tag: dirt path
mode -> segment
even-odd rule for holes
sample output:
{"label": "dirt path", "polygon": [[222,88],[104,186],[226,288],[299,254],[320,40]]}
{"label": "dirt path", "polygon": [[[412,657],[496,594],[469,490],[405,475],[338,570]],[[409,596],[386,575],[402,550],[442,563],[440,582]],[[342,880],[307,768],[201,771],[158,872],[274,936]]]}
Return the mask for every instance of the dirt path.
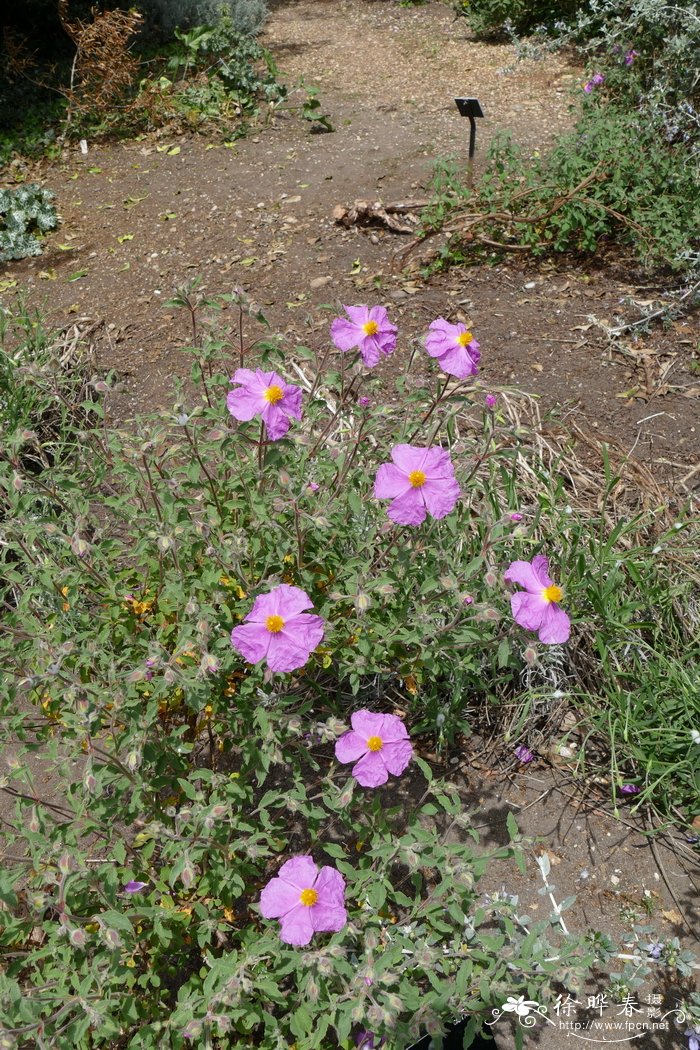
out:
{"label": "dirt path", "polygon": [[442,3],[404,9],[392,0],[301,0],[276,6],[265,36],[291,86],[301,78],[316,87],[337,131],[314,136],[295,112],[278,112],[270,126],[231,147],[193,137],[154,139],[78,151],[48,173],[47,183],[57,194],[63,222],[44,257],[14,265],[6,272],[61,321],[86,316],[111,325],[102,360],[125,374],[128,392],[114,408],[123,417],[168,402],[171,376],[186,374],[190,363],[178,348],[187,338],[182,318],[161,307],[176,286],[199,274],[211,294],[243,286],[265,309],[274,326],[295,341],[324,345],[330,313],[321,305],[383,300],[408,335],[419,335],[436,315],[465,316],[482,343],[483,384],[518,387],[540,395],[544,409],[566,402],[577,405],[593,431],[614,436],[646,459],[664,459],[666,472],[686,473],[667,464],[691,460],[698,450],[696,353],[700,340],[698,320],[650,334],[623,354],[611,352],[593,318],[613,321],[624,295],[649,296],[596,262],[513,263],[473,267],[435,279],[427,287],[392,272],[392,260],[407,238],[380,231],[344,230],[332,221],[333,206],[362,198],[394,200],[422,194],[437,155],[466,156],[468,122],[459,117],[452,99],[459,94],[479,96],[486,116],[478,128],[478,163],[494,130],[507,127],[531,149],[542,148],[571,123],[571,97],[581,73],[559,57],[517,65],[511,46],[477,44]]}

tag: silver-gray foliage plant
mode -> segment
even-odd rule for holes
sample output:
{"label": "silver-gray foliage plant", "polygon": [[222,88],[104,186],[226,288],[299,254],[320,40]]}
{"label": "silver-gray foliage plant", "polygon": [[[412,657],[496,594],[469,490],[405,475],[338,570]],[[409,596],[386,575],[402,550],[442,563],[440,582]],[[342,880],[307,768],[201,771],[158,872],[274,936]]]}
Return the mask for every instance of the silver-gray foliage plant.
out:
{"label": "silver-gray foliage plant", "polygon": [[216,25],[224,18],[230,18],[235,31],[246,36],[253,35],[259,31],[267,15],[267,0],[142,0],[141,5],[147,12],[155,17],[166,32],[171,32],[176,28],[186,29],[198,25]]}

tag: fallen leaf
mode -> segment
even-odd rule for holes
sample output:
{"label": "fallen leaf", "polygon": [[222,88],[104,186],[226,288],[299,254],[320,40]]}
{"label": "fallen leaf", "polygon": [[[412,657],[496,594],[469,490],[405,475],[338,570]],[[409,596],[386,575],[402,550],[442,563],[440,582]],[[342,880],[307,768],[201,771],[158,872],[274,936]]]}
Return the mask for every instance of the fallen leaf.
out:
{"label": "fallen leaf", "polygon": [[167,156],[175,156],[179,154],[181,150],[179,146],[175,146],[167,150]]}
{"label": "fallen leaf", "polygon": [[125,235],[118,236],[117,239],[120,244],[129,241],[133,240],[135,234],[123,234]]}
{"label": "fallen leaf", "polygon": [[81,279],[88,274],[88,270],[80,270],[75,273],[68,278],[68,282],[73,282]]}
{"label": "fallen leaf", "polygon": [[57,246],[59,250],[64,251],[70,251],[77,250],[77,246],[70,245],[61,243],[60,242]]}
{"label": "fallen leaf", "polygon": [[683,918],[677,909],[672,909],[667,911],[665,910],[662,911],[662,917],[667,921],[680,926],[683,922]]}
{"label": "fallen leaf", "polygon": [[159,215],[159,219],[162,221],[167,221],[172,220],[177,218],[177,213],[171,212],[166,212]]}
{"label": "fallen leaf", "polygon": [[97,174],[102,173],[102,169],[99,167],[93,167],[88,169],[88,173],[95,174]]}
{"label": "fallen leaf", "polygon": [[40,279],[51,280],[56,280],[57,276],[55,269],[49,269],[40,271],[39,276]]}
{"label": "fallen leaf", "polygon": [[8,290],[17,286],[18,282],[14,279],[9,279],[0,281],[0,293]]}
{"label": "fallen leaf", "polygon": [[123,200],[123,204],[124,208],[128,210],[136,204],[146,199],[150,194],[146,194],[140,197],[129,196]]}

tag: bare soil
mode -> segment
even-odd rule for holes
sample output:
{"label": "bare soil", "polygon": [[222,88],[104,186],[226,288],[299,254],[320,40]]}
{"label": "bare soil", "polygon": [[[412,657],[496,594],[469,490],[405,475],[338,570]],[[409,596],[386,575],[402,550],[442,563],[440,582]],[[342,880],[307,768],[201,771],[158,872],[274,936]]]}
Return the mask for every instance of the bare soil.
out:
{"label": "bare soil", "polygon": [[[90,145],[86,157],[76,148],[46,173],[46,184],[57,194],[62,223],[41,258],[11,265],[5,273],[61,323],[86,316],[110,326],[101,361],[126,379],[127,395],[111,407],[121,419],[170,402],[172,376],[187,374],[190,362],[178,349],[188,338],[183,318],[163,306],[175,287],[199,275],[207,292],[217,295],[240,285],[261,303],[275,330],[284,331],[291,342],[326,345],[328,321],[340,303],[385,302],[402,331],[418,337],[437,315],[469,320],[483,348],[481,382],[490,388],[520,388],[539,396],[543,410],[566,404],[580,413],[589,432],[613,438],[674,480],[686,478],[700,450],[698,419],[700,322],[696,316],[612,346],[598,320],[611,325],[640,315],[625,299],[647,302],[658,295],[658,287],[606,251],[596,258],[547,260],[499,259],[436,277],[426,284],[397,270],[395,257],[408,238],[380,229],[341,228],[332,219],[333,206],[364,198],[390,202],[425,195],[435,157],[451,154],[465,163],[469,128],[453,104],[455,95],[479,96],[485,115],[477,130],[477,169],[493,132],[506,127],[530,150],[542,150],[571,123],[583,72],[560,55],[518,64],[510,45],[477,43],[443,3],[402,9],[394,0],[301,0],[276,5],[264,37],[292,88],[301,79],[319,89],[322,108],[333,119],[334,133],[313,135],[294,107],[278,112],[252,136],[227,147],[221,140],[163,134],[122,144]],[[302,101],[298,91],[289,106]]]}
{"label": "bare soil", "polygon": [[[293,343],[326,346],[330,320],[341,303],[384,302],[401,331],[418,337],[436,316],[468,320],[481,344],[483,389],[520,388],[538,396],[543,410],[568,405],[588,432],[613,439],[681,486],[700,480],[693,469],[700,451],[698,356],[700,325],[697,315],[612,347],[600,324],[639,316],[624,298],[655,299],[658,287],[605,252],[596,258],[534,261],[502,259],[437,276],[427,283],[398,271],[394,258],[407,239],[383,229],[343,229],[332,218],[333,207],[360,198],[387,202],[425,196],[434,158],[450,153],[465,161],[469,128],[452,101],[457,95],[478,96],[486,116],[478,128],[477,169],[493,131],[508,127],[529,150],[543,150],[573,120],[572,100],[583,73],[562,56],[518,64],[510,45],[476,43],[447,6],[436,3],[404,9],[392,0],[300,0],[276,4],[264,36],[292,87],[300,78],[319,88],[322,105],[336,128],[331,134],[312,134],[294,109],[279,111],[249,137],[226,146],[220,139],[156,135],[137,141],[76,149],[44,173],[46,185],[56,193],[62,222],[42,257],[7,266],[3,276],[60,324],[83,318],[106,322],[100,366],[114,369],[124,378],[125,392],[112,398],[111,411],[122,421],[170,403],[173,377],[189,374],[189,359],[180,349],[188,337],[184,316],[163,305],[176,287],[200,275],[207,293],[215,295],[241,285],[262,306],[272,325]],[[652,920],[662,941],[677,933],[689,948],[697,941],[697,854],[679,836],[652,848],[638,830],[589,808],[564,772],[555,769],[493,770],[486,767],[458,771],[471,803],[482,813],[487,836],[503,841],[505,812],[512,808],[526,834],[538,835],[554,860],[558,899],[578,894],[567,923],[574,929],[620,930],[619,909],[651,898]],[[547,910],[536,876],[502,875],[509,892],[518,893],[532,915]],[[527,1037],[547,1050],[572,1045],[565,1031]],[[634,1041],[643,1047],[680,1046],[677,1029],[671,1043],[650,1035]]]}

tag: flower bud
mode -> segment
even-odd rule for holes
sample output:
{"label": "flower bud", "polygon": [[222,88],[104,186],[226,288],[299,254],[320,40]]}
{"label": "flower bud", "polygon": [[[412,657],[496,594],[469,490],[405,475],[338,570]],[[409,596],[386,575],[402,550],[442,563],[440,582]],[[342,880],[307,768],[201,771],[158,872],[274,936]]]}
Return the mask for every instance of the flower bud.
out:
{"label": "flower bud", "polygon": [[305,994],[309,1001],[313,1003],[317,1002],[319,995],[319,987],[313,976],[310,976],[307,981],[306,985]]}
{"label": "flower bud", "polygon": [[40,824],[37,812],[35,807],[32,807],[27,825],[28,829],[31,833],[38,833],[40,829]]}
{"label": "flower bud", "polygon": [[356,609],[359,614],[364,614],[369,608],[371,604],[370,596],[364,592],[360,592],[356,595],[354,603]]}
{"label": "flower bud", "polygon": [[195,869],[188,857],[181,872],[181,880],[185,888],[186,889],[190,889],[195,881]]}
{"label": "flower bud", "polygon": [[186,1026],[183,1030],[182,1033],[183,1038],[188,1039],[193,1039],[198,1038],[202,1033],[203,1027],[201,1021],[193,1019]]}
{"label": "flower bud", "polygon": [[86,943],[86,935],[83,929],[79,928],[71,928],[69,931],[69,940],[72,947],[79,948],[83,948]]}
{"label": "flower bud", "polygon": [[127,755],[125,761],[126,766],[131,772],[135,772],[140,767],[142,760],[142,756],[140,752],[136,750],[132,750]]}
{"label": "flower bud", "polygon": [[537,661],[537,654],[536,650],[532,647],[527,647],[523,653],[523,659],[529,666],[533,666]]}
{"label": "flower bud", "polygon": [[19,474],[15,473],[12,479],[12,489],[16,492],[20,492],[24,486],[24,480]]}
{"label": "flower bud", "polygon": [[123,945],[119,934],[116,930],[109,928],[103,928],[102,932],[102,936],[107,947],[114,949],[118,949]]}
{"label": "flower bud", "polygon": [[75,861],[67,851],[64,852],[59,859],[58,864],[59,871],[64,875],[67,875],[76,869]]}
{"label": "flower bud", "polygon": [[173,547],[174,543],[171,537],[164,535],[162,535],[157,538],[157,547],[161,553],[165,553]]}

